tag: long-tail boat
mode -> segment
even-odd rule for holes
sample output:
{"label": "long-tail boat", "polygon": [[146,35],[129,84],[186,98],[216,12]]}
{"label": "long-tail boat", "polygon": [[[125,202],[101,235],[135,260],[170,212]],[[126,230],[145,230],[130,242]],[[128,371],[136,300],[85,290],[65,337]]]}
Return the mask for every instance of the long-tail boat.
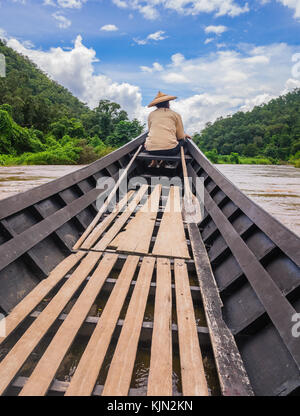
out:
{"label": "long-tail boat", "polygon": [[[215,168],[192,141],[188,142],[185,159],[194,194],[198,179],[203,185],[203,217],[200,223],[185,221],[180,209],[183,199],[183,187],[180,180],[183,176],[180,156],[166,157],[171,166],[149,167],[149,161],[154,158],[139,149],[147,136],[143,134],[117,150],[87,166],[51,182],[0,201],[0,314],[0,395],[98,395],[201,396],[212,395],[237,396],[298,395],[300,390],[300,238],[246,196]],[[108,203],[110,178],[127,191],[116,193],[116,204]]]}

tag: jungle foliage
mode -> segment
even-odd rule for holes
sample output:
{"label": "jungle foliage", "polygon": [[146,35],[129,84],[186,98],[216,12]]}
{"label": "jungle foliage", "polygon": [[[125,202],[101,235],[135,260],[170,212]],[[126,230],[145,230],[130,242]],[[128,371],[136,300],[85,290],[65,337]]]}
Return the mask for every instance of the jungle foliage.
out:
{"label": "jungle foliage", "polygon": [[51,79],[26,57],[16,52],[0,40],[0,53],[4,54],[6,59],[6,78],[0,78],[0,164],[84,164],[89,163],[123,145],[139,135],[145,127],[137,120],[129,120],[128,115],[119,104],[106,100],[101,100],[96,108],[92,110],[76,98],[66,89]]}
{"label": "jungle foliage", "polygon": [[294,91],[280,97],[260,106],[254,107],[252,111],[246,112],[238,112],[225,118],[221,117],[213,123],[207,123],[205,128],[199,133],[195,134],[194,139],[197,144],[214,163],[224,163],[224,156],[228,156],[229,163],[238,163],[247,158],[252,159],[254,164],[256,160],[266,160],[271,163],[288,162],[294,163],[296,166],[300,164],[300,89],[295,89]]}

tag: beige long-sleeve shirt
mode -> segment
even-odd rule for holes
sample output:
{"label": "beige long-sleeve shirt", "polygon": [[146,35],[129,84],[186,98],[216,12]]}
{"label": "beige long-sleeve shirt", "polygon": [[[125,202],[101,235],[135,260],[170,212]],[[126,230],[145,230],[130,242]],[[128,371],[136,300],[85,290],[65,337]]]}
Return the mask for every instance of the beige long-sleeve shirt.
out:
{"label": "beige long-sleeve shirt", "polygon": [[158,108],[149,114],[148,119],[148,127],[149,131],[146,139],[145,146],[146,150],[150,151],[161,150],[166,150],[171,149],[177,146],[179,139],[183,139],[185,136],[182,120],[180,115],[174,111],[170,109],[166,108]]}

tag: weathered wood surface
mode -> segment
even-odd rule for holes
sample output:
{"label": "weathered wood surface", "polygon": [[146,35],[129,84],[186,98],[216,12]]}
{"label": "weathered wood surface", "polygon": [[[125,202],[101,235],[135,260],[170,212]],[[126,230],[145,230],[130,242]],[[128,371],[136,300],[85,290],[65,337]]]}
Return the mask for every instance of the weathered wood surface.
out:
{"label": "weathered wood surface", "polygon": [[94,252],[88,254],[79,265],[72,275],[54,297],[38,317],[0,363],[0,394],[3,394],[25,361],[57,318],[63,309],[100,258],[101,253]]}
{"label": "weathered wood surface", "polygon": [[226,325],[223,319],[222,312],[222,302],[211,268],[208,256],[198,228],[196,224],[188,224],[189,237],[191,242],[194,260],[204,307],[205,314],[210,336],[218,374],[222,395],[229,396],[234,396],[238,395],[243,396],[254,395],[242,360],[232,333]]}
{"label": "weathered wood surface", "polygon": [[131,191],[129,191],[115,207],[112,213],[103,219],[94,229],[86,239],[83,243],[81,247],[83,249],[89,249],[93,246],[103,233],[110,225],[116,217],[121,211],[123,209],[130,199],[134,192],[132,189]]}
{"label": "weathered wood surface", "polygon": [[139,253],[144,254],[149,253],[150,245],[159,206],[161,190],[161,185],[157,185],[152,192],[145,203],[137,213],[133,219],[129,222],[124,231],[120,232],[110,244],[109,246],[116,249],[118,251]]}
{"label": "weathered wood surface", "polygon": [[193,303],[191,295],[189,280],[186,264],[183,259],[174,259],[174,265],[176,300],[178,331],[180,355],[181,374],[183,395],[188,396],[208,396],[208,389],[198,337]]}
{"label": "weathered wood surface", "polygon": [[149,373],[147,396],[172,396],[172,333],[171,329],[172,321],[172,304],[171,281],[171,275],[170,260],[166,258],[157,258],[156,288],[154,316],[154,323],[151,348],[150,368]]}
{"label": "weathered wood surface", "polygon": [[58,265],[51,273],[49,277],[40,282],[24,299],[16,306],[6,318],[6,337],[0,337],[0,344],[17,328],[30,313],[56,285],[69,271],[73,267],[84,257],[85,253],[79,252],[69,256]]}
{"label": "weathered wood surface", "polygon": [[29,378],[20,394],[22,396],[36,396],[45,395],[63,359],[85,319],[104,283],[118,258],[117,254],[105,254],[74,305],[67,317],[59,328],[51,342]]}
{"label": "weathered wood surface", "polygon": [[125,178],[128,172],[136,157],[140,151],[142,147],[142,145],[141,144],[131,159],[129,163],[122,173],[120,177],[104,203],[99,211],[90,224],[79,239],[78,240],[74,246],[74,250],[79,248],[96,225],[114,197],[120,185]]}
{"label": "weathered wood surface", "polygon": [[180,189],[176,185],[170,188],[169,195],[162,219],[152,253],[153,255],[175,257],[190,258],[186,241],[181,210],[180,195]]}
{"label": "weathered wood surface", "polygon": [[93,248],[95,250],[104,251],[109,245],[109,244],[119,232],[122,228],[128,219],[132,214],[145,193],[148,189],[148,185],[142,185],[138,192],[134,196],[126,208],[126,209],[121,215],[121,216],[117,218],[113,225],[108,231]]}
{"label": "weathered wood surface", "polygon": [[144,257],[126,315],[121,333],[112,359],[102,395],[107,396],[123,396],[128,395],[139,340],[151,281],[155,263],[155,257]]}
{"label": "weathered wood surface", "polygon": [[88,396],[92,394],[98,376],[106,353],[119,317],[122,308],[139,260],[139,256],[128,256],[119,276],[115,286],[106,304],[103,312],[84,352],[81,358],[68,388],[66,392],[66,396]]}

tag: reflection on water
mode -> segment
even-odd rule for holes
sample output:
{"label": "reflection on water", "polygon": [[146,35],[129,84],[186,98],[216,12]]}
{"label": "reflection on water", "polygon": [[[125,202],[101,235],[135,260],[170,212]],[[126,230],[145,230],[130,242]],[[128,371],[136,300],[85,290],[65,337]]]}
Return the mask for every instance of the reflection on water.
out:
{"label": "reflection on water", "polygon": [[[300,169],[297,169],[292,166],[260,165],[215,165],[222,173],[251,198],[297,234],[300,234]],[[48,165],[46,166],[26,166],[0,167],[0,199],[2,199],[45,183],[74,171],[84,166],[76,166]]]}
{"label": "reflection on water", "polygon": [[289,228],[295,233],[300,235],[300,170],[292,166],[260,165],[215,165],[227,178],[252,199]]}

